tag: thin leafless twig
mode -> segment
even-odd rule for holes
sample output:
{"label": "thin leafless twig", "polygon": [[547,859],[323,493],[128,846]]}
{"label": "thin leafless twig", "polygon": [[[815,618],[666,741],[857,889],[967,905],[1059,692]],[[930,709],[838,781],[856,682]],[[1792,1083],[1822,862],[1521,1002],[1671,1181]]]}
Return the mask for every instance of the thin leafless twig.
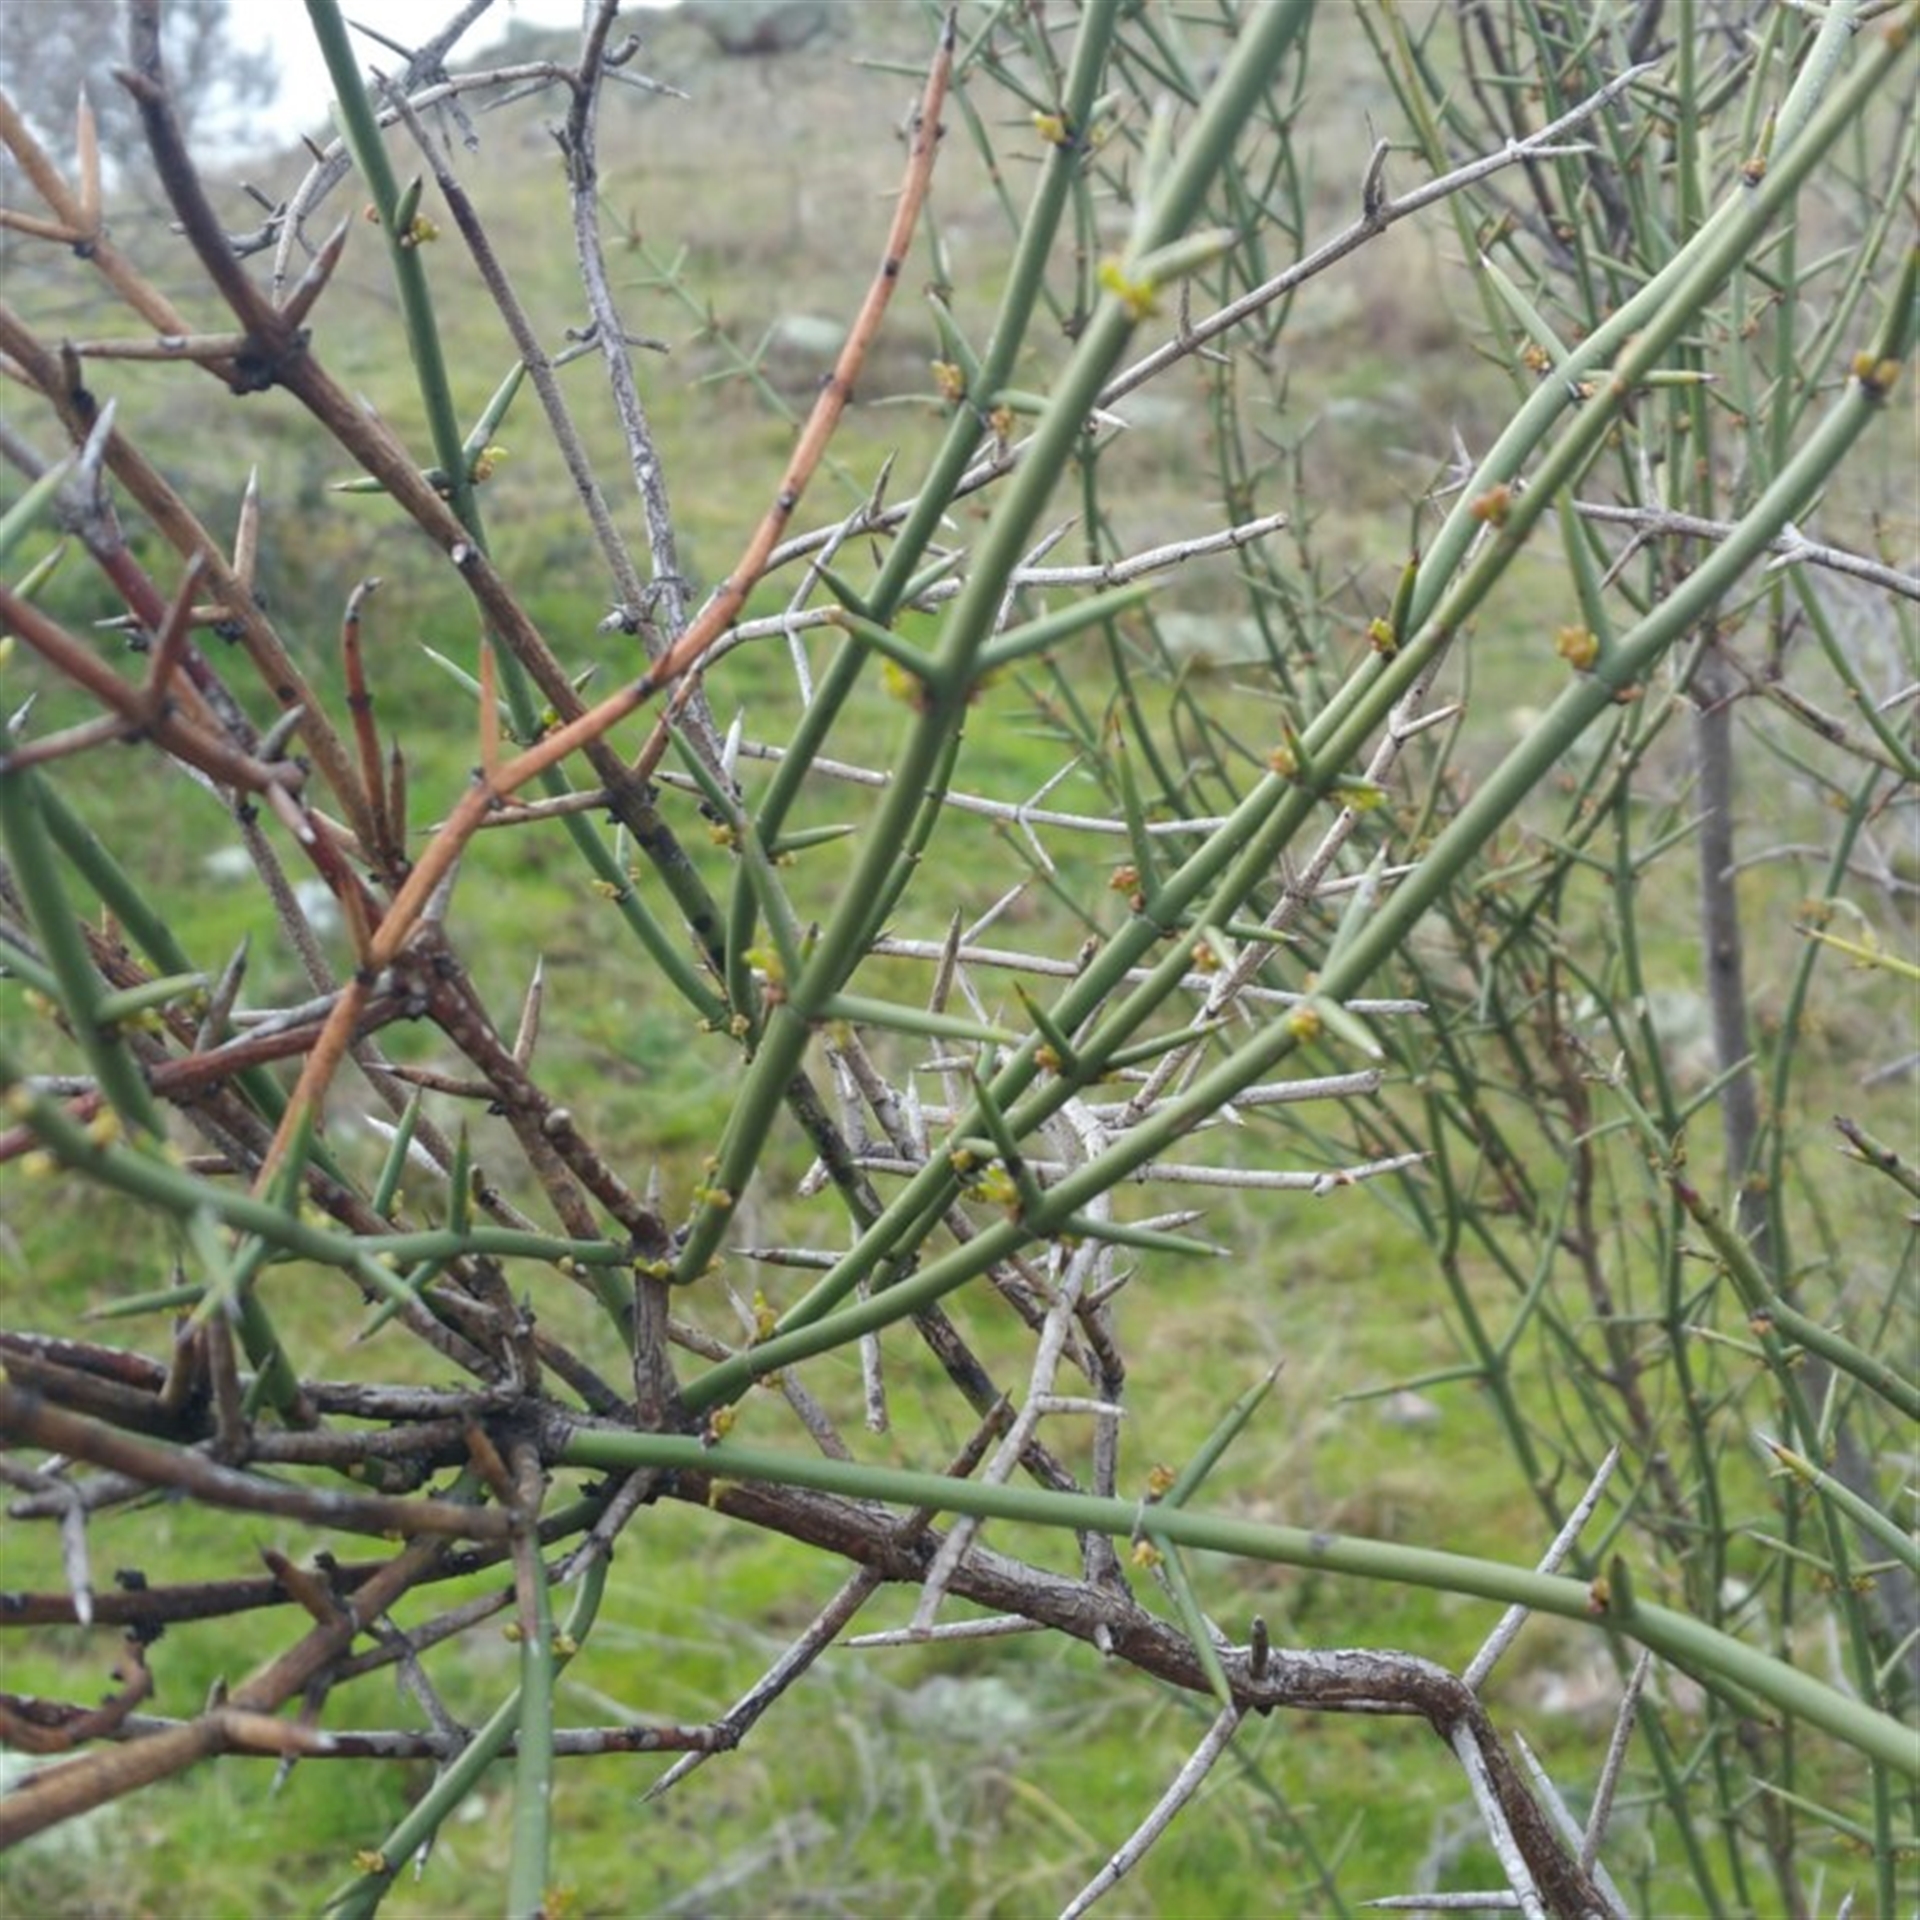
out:
{"label": "thin leafless twig", "polygon": [[[1557,1571],[1571,1551],[1596,1508],[1621,1458],[1621,1446],[1616,1443],[1602,1460],[1570,1515],[1536,1566],[1542,1574]],[[1480,1692],[1493,1669],[1528,1618],[1528,1609],[1517,1606],[1507,1609],[1461,1676],[1463,1682],[1472,1692]]]}
{"label": "thin leafless twig", "polygon": [[1077,1920],[1136,1867],[1195,1795],[1229,1746],[1243,1716],[1237,1706],[1223,1709],[1148,1816],[1093,1879],[1061,1910],[1061,1920]]}

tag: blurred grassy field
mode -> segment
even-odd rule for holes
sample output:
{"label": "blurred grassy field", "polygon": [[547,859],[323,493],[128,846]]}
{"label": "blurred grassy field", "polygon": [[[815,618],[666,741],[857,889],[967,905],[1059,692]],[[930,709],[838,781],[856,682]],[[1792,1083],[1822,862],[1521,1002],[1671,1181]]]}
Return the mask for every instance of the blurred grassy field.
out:
{"label": "blurred grassy field", "polygon": [[[636,1803],[664,1760],[607,1758],[561,1768],[556,1871],[577,1915],[1020,1915],[1057,1910],[1141,1818],[1205,1726],[1204,1705],[1100,1664],[1087,1648],[1023,1640],[830,1656],[750,1741],[656,1807]],[[716,579],[775,485],[790,431],[738,367],[756,356],[772,391],[802,412],[825,362],[777,337],[795,317],[849,315],[873,268],[911,85],[826,43],[773,62],[722,61],[688,24],[648,21],[647,69],[693,95],[686,105],[609,92],[602,147],[628,322],[672,348],[640,366],[692,574]],[[1131,1472],[1187,1455],[1271,1356],[1287,1360],[1279,1391],[1209,1490],[1225,1509],[1524,1560],[1540,1549],[1512,1464],[1469,1394],[1439,1392],[1408,1426],[1357,1395],[1450,1365],[1458,1342],[1420,1238],[1383,1192],[1217,1206],[1203,1228],[1240,1252],[1189,1272],[1158,1260],[1129,1293]],[[1443,1886],[1488,1885],[1459,1778],[1418,1725],[1296,1717],[1253,1728],[1198,1804],[1103,1911],[1169,1917],[1327,1912],[1410,1887],[1425,1861]],[[1442,229],[1412,222],[1304,299],[1287,336],[1293,409],[1272,431],[1308,441],[1319,511],[1313,545],[1358,623],[1391,592],[1412,499],[1461,437],[1483,447],[1508,394],[1450,309]],[[670,1202],[693,1182],[722,1118],[735,1059],[649,980],[559,846],[523,832],[486,838],[470,857],[454,911],[481,986],[504,1021],[538,942],[553,978],[545,1061],[593,1134],[659,1162]],[[223,1761],[0,1862],[0,1898],[13,1912],[195,1920],[311,1911],[427,1782],[425,1768],[303,1765],[277,1790],[262,1762]],[[264,588],[317,680],[335,689],[333,630],[349,582],[384,575],[369,627],[381,714],[407,748],[419,820],[448,805],[474,755],[469,705],[420,649],[471,656],[471,616],[388,507],[327,492],[337,474],[281,396],[246,401],[245,436],[268,502]],[[599,1628],[563,1681],[563,1721],[704,1720],[739,1695],[840,1582],[840,1569],[697,1512],[665,1506],[628,1533]],[[212,800],[134,759],[66,784],[104,837],[133,837],[190,953],[213,967],[250,932],[262,1001],[295,979],[262,904],[206,867],[230,833]],[[166,1280],[171,1251],[120,1205],[55,1176],[32,1189],[8,1175],[0,1261],[11,1322],[50,1327]],[[483,501],[498,560],[571,667],[625,672],[633,643],[597,635],[599,572],[526,400]],[[1260,1612],[1283,1645],[1400,1647],[1457,1666],[1492,1624],[1486,1605],[1200,1560],[1201,1597],[1232,1634]],[[547,338],[582,317],[539,107],[489,117],[466,177]],[[936,439],[932,326],[903,299],[809,510],[851,506],[888,453],[910,477]],[[359,235],[317,321],[315,350],[415,444],[423,439],[378,246]],[[1578,1702],[1607,1688],[1584,1641],[1546,1628],[1523,1637],[1493,1701],[1573,1780],[1591,1776],[1598,1737]],[[252,1546],[309,1549],[282,1529],[169,1506],[95,1526],[94,1559],[167,1583],[236,1570]],[[1139,546],[1205,528],[1215,516],[1192,418],[1147,408],[1119,459],[1124,535]],[[242,476],[229,434],[205,430],[206,389],[114,369],[110,385],[212,525],[230,522]],[[419,1886],[403,1880],[385,1911],[422,1920],[491,1910],[507,1856],[504,1774],[461,1809]],[[1006,229],[975,155],[950,141],[933,208],[967,326],[992,310]],[[1318,99],[1316,222],[1349,218],[1372,97],[1334,9]],[[1474,635],[1475,762],[1557,675],[1537,612]],[[156,1652],[157,1713],[186,1713],[281,1642],[286,1621],[266,1614],[212,1631],[176,1628]],[[1011,682],[977,711],[960,785],[1019,801],[1057,772],[1062,755]],[[465,288],[449,239],[430,259],[464,407],[475,413],[512,358],[503,329]],[[938,844],[946,886],[905,933],[937,939],[951,908],[980,912],[1003,887],[1007,853],[990,827],[955,818]],[[733,655],[711,678],[716,713],[779,740],[795,709],[790,675],[772,647]],[[10,1687],[83,1699],[99,1687],[107,1636],[73,1631],[6,1645]],[[513,1649],[487,1629],[433,1669],[453,1711],[478,1721],[513,1681]],[[350,1375],[360,1312],[286,1291],[274,1308],[315,1372]],[[961,1436],[927,1427],[926,1360],[900,1336],[887,1342],[903,1464]],[[19,305],[81,325],[95,295],[78,267],[8,252]],[[605,474],[621,472],[620,445],[589,357],[565,375]],[[884,767],[900,713],[876,692],[834,752]],[[6,1584],[60,1584],[49,1531],[8,1526]],[[177,293],[194,284],[178,239],[130,220],[119,237]],[[1692,964],[1687,899],[1653,910],[1657,966],[1684,979]],[[329,1707],[341,1725],[414,1720],[379,1681]],[[1024,1332],[973,1305],[967,1328],[991,1363],[1012,1370]],[[71,559],[50,601],[76,620],[110,610]],[[1815,1070],[1845,1085],[1857,1040],[1840,1007]],[[812,1383],[832,1410],[858,1420],[859,1380],[824,1363]],[[1232,580],[1202,567],[1168,599],[1206,611]],[[1795,895],[1791,870],[1753,877],[1762,926]],[[737,1432],[770,1443],[782,1432],[775,1403],[750,1401]],[[810,854],[799,884],[830,897],[841,855]],[[808,818],[858,818],[858,795],[824,791]],[[1763,945],[1757,992],[1776,986],[1792,940]],[[877,1599],[862,1627],[904,1622],[911,1594]],[[1094,808],[1097,791],[1076,775],[1049,802]],[[1636,1842],[1629,1813],[1613,1870],[1631,1888]],[[1109,848],[1055,849],[1083,880]],[[299,177],[292,157],[257,176],[275,194]],[[1223,709],[1250,697],[1220,674]],[[1074,666],[1100,700],[1092,652]],[[1278,1128],[1276,1158],[1308,1148]]]}

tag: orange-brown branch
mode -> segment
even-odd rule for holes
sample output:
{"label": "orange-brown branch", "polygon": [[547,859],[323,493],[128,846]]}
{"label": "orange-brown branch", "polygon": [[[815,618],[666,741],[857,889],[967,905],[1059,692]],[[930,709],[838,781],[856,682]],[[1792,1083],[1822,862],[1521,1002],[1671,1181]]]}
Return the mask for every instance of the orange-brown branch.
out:
{"label": "orange-brown branch", "polygon": [[[950,16],[920,103],[905,177],[882,260],[830,379],[815,404],[774,499],[730,576],[689,628],[645,674],[531,745],[464,793],[426,848],[372,935],[365,963],[340,999],[309,1057],[256,1186],[267,1184],[305,1114],[322,1104],[378,972],[397,958],[432,897],[453,871],[461,853],[489,811],[527,782],[606,733],[693,667],[733,622],[771,555],[845,410],[855,379],[882,322],[930,181],[955,44],[955,26]],[[470,567],[484,568],[482,557],[467,547]]]}

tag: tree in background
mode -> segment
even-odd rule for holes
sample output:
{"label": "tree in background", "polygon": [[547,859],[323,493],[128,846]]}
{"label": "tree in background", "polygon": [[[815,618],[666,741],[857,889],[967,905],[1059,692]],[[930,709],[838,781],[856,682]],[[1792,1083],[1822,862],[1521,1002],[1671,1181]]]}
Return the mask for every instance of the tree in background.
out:
{"label": "tree in background", "polygon": [[[57,147],[65,143],[74,103],[84,85],[96,113],[104,157],[118,170],[139,170],[146,156],[138,116],[113,74],[127,62],[124,8],[115,0],[17,0],[0,9],[0,77],[37,132]],[[218,147],[245,131],[246,117],[271,104],[278,90],[278,75],[270,50],[246,48],[230,19],[227,0],[174,0],[164,10],[162,34],[173,105],[189,137],[200,147]],[[10,200],[17,199],[10,156],[0,174]]]}

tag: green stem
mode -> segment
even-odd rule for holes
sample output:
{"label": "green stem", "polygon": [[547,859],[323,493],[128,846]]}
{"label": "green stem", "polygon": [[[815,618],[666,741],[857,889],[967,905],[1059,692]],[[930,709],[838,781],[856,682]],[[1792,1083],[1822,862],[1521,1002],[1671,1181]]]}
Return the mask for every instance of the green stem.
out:
{"label": "green stem", "polygon": [[[989,523],[924,676],[926,706],[910,735],[846,891],[784,1007],[776,1010],[734,1108],[717,1157],[716,1201],[703,1202],[693,1219],[673,1277],[682,1284],[704,1274],[729,1226],[732,1206],[757,1164],[782,1093],[798,1067],[814,1022],[863,960],[873,931],[911,876],[901,850],[915,851],[924,838],[925,810],[938,799],[938,775],[964,722],[981,655],[992,639],[1008,579],[1030,543],[1049,496],[1069,464],[1099,392],[1133,332],[1139,315],[1112,295],[1096,310],[1053,392],[1032,443]],[[1253,16],[1155,204],[1147,210],[1133,248],[1138,257],[1169,244],[1187,232],[1233,140],[1310,10],[1303,0],[1276,0]]]}
{"label": "green stem", "polygon": [[[1856,379],[1811,439],[1716,551],[1672,595],[1622,638],[1614,654],[1568,688],[1531,734],[1486,778],[1413,872],[1403,880],[1318,983],[1323,998],[1347,1000],[1409,939],[1417,923],[1605,710],[1632,687],[1701,616],[1826,479],[1879,409],[1883,387]],[[1049,1188],[1044,1217],[995,1223],[967,1245],[929,1263],[901,1285],[774,1338],[717,1365],[688,1388],[689,1407],[708,1406],[739,1391],[753,1378],[918,1310],[1077,1213],[1297,1051],[1299,1039],[1293,1025],[1276,1022],[1129,1129],[1123,1139]],[[892,1222],[904,1222],[950,1171],[936,1161],[917,1177],[841,1266],[847,1269]],[[719,1237],[717,1220],[700,1256],[703,1264]],[[838,1268],[814,1293],[840,1284]],[[1016,1130],[1030,1123],[1030,1115],[1015,1113]],[[1030,1070],[1030,1044],[1016,1062]],[[1074,1027],[1063,1006],[1059,1024]]]}
{"label": "green stem", "polygon": [[[385,229],[409,344],[439,466],[446,472],[450,507],[484,553],[488,546],[419,246],[393,230],[393,214],[400,194],[372,107],[358,71],[337,0],[308,0],[308,11],[337,95],[343,130]],[[568,814],[564,829],[603,886],[612,887],[619,911],[652,960],[705,1021],[723,1024],[727,1010],[639,897],[586,817]],[[528,742],[539,736],[540,717],[525,665],[510,648],[499,648],[496,656],[516,735]],[[691,887],[691,897],[681,901],[692,919],[713,918],[713,908],[683,859],[672,857],[654,861],[677,895]],[[556,769],[542,779],[543,790],[558,795],[569,789]]]}
{"label": "green stem", "polygon": [[38,936],[49,969],[58,985],[61,1008],[104,1096],[127,1131],[158,1136],[163,1128],[144,1074],[121,1032],[99,1012],[108,990],[92,960],[65,891],[43,806],[44,786],[32,770],[0,770],[0,831],[11,859],[19,892]]}
{"label": "green stem", "polygon": [[521,1676],[511,1846],[506,1903],[507,1920],[541,1920],[547,1910],[554,1778],[553,1723],[555,1674],[564,1661],[555,1644],[550,1588],[536,1538],[525,1545],[521,1618]]}
{"label": "green stem", "polygon": [[[1045,283],[1057,231],[1083,158],[1077,149],[1062,145],[1050,153],[1017,242],[991,336],[978,364],[979,389],[963,399],[911,511],[902,525],[866,602],[871,617],[885,625],[897,615],[927,548],[953,502],[954,493],[983,437],[983,416],[1014,370]],[[774,774],[757,822],[764,842],[774,844],[814,754],[808,748],[821,742],[859,679],[863,651],[844,647],[823,678],[784,763]],[[1081,20],[1061,109],[1069,121],[1084,125],[1095,105],[1120,9],[1114,0],[1093,0]]]}
{"label": "green stem", "polygon": [[308,16],[333,85],[342,133],[365,180],[384,233],[400,299],[408,344],[430,429],[436,462],[445,473],[449,504],[457,517],[479,543],[485,544],[463,437],[455,412],[449,376],[420,249],[412,235],[395,231],[395,214],[401,195],[374,111],[356,61],[338,0],[306,0]]}
{"label": "green stem", "polygon": [[1179,1545],[1254,1560],[1460,1594],[1594,1624],[1623,1634],[1703,1680],[1744,1690],[1909,1778],[1920,1778],[1920,1748],[1900,1723],[1794,1668],[1676,1611],[1637,1600],[1610,1612],[1592,1584],[1461,1554],[1204,1514],[1192,1510],[1015,1485],[999,1485],[682,1437],[575,1429],[560,1450],[569,1465],[618,1470],[657,1467],[726,1479],[802,1487],[913,1510],[959,1513],[1129,1539],[1147,1518],[1153,1532]]}
{"label": "green stem", "polygon": [[1712,1204],[1686,1182],[1672,1182],[1682,1205],[1705,1234],[1732,1282],[1749,1317],[1820,1357],[1867,1388],[1910,1421],[1920,1422],[1920,1385],[1884,1361],[1828,1329],[1780,1297],[1741,1236]]}
{"label": "green stem", "polygon": [[[520,1725],[523,1691],[513,1690],[386,1838],[371,1863],[356,1879],[331,1897],[322,1911],[331,1920],[370,1920],[399,1873],[477,1786],[486,1769],[500,1755]],[[556,1676],[590,1631],[606,1580],[607,1557],[598,1555],[588,1562],[552,1664]]]}
{"label": "green stem", "polygon": [[100,1144],[54,1100],[32,1089],[14,1059],[0,1050],[0,1095],[7,1096],[10,1112],[28,1126],[56,1159],[98,1184],[143,1201],[184,1220],[203,1213],[240,1231],[255,1234],[283,1252],[347,1271],[386,1294],[397,1286],[394,1276],[378,1263],[384,1255],[398,1261],[451,1259],[467,1255],[533,1259],[597,1267],[618,1266],[632,1259],[632,1249],[621,1242],[552,1237],[510,1228],[475,1227],[459,1233],[446,1228],[392,1234],[347,1235],[311,1226],[293,1211],[216,1182],[202,1180],[139,1148]]}
{"label": "green stem", "polygon": [[1920,1572],[1920,1544],[1906,1531],[1832,1475],[1828,1474],[1802,1455],[1764,1436],[1756,1437],[1762,1453],[1841,1510],[1861,1530],[1887,1548],[1895,1560],[1912,1572]]}

